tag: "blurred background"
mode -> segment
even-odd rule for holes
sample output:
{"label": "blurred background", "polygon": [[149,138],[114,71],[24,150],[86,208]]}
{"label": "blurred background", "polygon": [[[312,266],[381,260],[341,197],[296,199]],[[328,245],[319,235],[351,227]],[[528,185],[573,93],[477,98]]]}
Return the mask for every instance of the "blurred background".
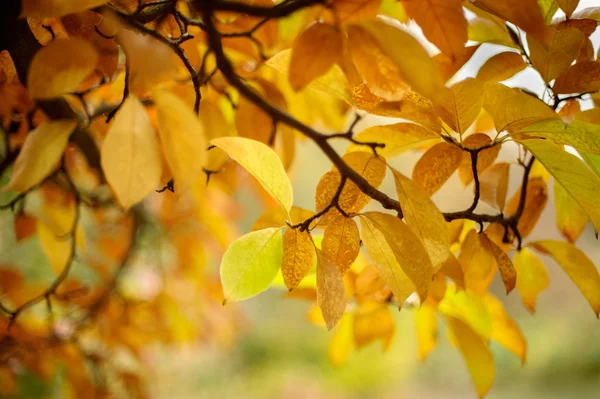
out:
{"label": "blurred background", "polygon": [[[408,398],[429,399],[476,398],[465,362],[445,336],[445,328],[441,324],[438,346],[424,362],[419,362],[413,310],[392,311],[396,327],[394,340],[385,353],[380,342],[351,353],[346,363],[335,369],[328,360],[328,346],[333,334],[307,320],[310,302],[286,299],[284,290],[272,289],[241,304],[225,306],[224,311],[239,306],[244,319],[242,329],[227,350],[215,347],[184,347],[174,352],[155,349],[147,359],[157,369],[151,391],[159,398],[340,398]],[[600,399],[600,325],[589,305],[571,280],[551,258],[540,255],[549,271],[550,285],[538,298],[536,315],[532,315],[524,307],[516,290],[507,297],[498,275],[490,291],[503,301],[508,312],[520,326],[529,344],[525,363],[497,344],[491,343],[496,365],[496,381],[487,398]],[[332,166],[311,142],[299,142],[292,172],[296,205],[314,210],[314,193],[319,178]],[[456,175],[433,198],[442,211],[456,211],[468,206],[472,199],[472,184],[464,189]],[[548,188],[549,200],[537,226],[527,240],[546,239],[563,239],[556,228],[552,178]],[[482,64],[491,56],[504,50],[498,46],[484,43],[453,80],[457,81],[476,74]],[[527,69],[504,83],[542,94],[544,85],[537,72]],[[247,232],[262,210],[254,198],[239,193],[239,198],[245,209],[239,225],[239,232]],[[600,247],[590,223],[576,244],[599,266]],[[413,151],[396,158],[390,163],[407,176],[423,152]],[[509,144],[504,147],[497,161],[515,162],[517,149]],[[516,191],[521,171],[516,166],[512,170],[508,199]],[[357,131],[372,125],[395,122],[366,118],[360,122]],[[382,187],[388,194],[393,192],[393,181],[388,175]],[[580,8],[600,5],[597,0],[580,0]],[[596,31],[591,38],[597,53],[600,42],[600,32]],[[418,27],[411,23],[410,30],[422,38]],[[589,109],[592,105],[584,102],[581,109]],[[564,16],[560,10],[555,17]],[[371,203],[370,209],[379,209]]]}

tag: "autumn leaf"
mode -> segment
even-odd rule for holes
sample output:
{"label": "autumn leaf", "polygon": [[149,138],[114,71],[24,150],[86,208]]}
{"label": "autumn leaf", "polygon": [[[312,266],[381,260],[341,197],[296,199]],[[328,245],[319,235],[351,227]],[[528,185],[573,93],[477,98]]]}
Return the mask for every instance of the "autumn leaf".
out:
{"label": "autumn leaf", "polygon": [[223,137],[211,141],[212,144],[222,149],[245,169],[254,176],[273,198],[277,200],[284,209],[289,212],[291,209],[293,201],[293,193],[291,184],[280,160],[276,153],[266,145],[254,140],[238,137]]}
{"label": "autumn leaf", "polygon": [[201,123],[197,116],[185,102],[175,95],[167,91],[155,91],[153,95],[158,119],[159,135],[164,155],[174,179],[178,192],[184,192],[199,178],[202,172],[207,147]]}
{"label": "autumn leaf", "polygon": [[443,80],[447,81],[452,79],[473,56],[480,46],[478,43],[477,45],[467,46],[464,49],[463,53],[460,57],[454,58],[449,57],[442,53],[439,53],[433,56],[432,58],[437,65],[442,75]]}
{"label": "autumn leaf", "polygon": [[271,143],[274,127],[272,118],[253,103],[242,97],[239,101],[235,114],[235,124],[239,136],[258,141],[268,145]]}
{"label": "autumn leaf", "polygon": [[507,254],[484,234],[480,236],[483,245],[491,252],[495,259],[498,266],[498,269],[508,295],[515,287],[517,278],[516,270]]}
{"label": "autumn leaf", "polygon": [[480,185],[480,192],[481,200],[485,202],[489,205],[495,207],[501,211],[504,209],[508,187],[510,164],[504,162],[495,164],[485,170],[483,173],[479,175]]}
{"label": "autumn leaf", "polygon": [[478,394],[478,398],[483,398],[488,392],[493,384],[495,372],[495,364],[491,352],[489,348],[480,336],[475,333],[468,325],[459,319],[451,316],[445,316],[450,330],[468,367],[470,374]]}
{"label": "autumn leaf", "polygon": [[554,195],[556,222],[559,230],[564,237],[572,243],[575,243],[583,231],[590,220],[588,216],[574,198],[562,187],[560,183],[555,182],[554,187]]}
{"label": "autumn leaf", "polygon": [[[378,154],[385,157],[392,157],[411,149],[434,140],[439,140],[440,136],[434,132],[424,127],[411,123],[398,123],[396,124],[375,126],[365,129],[354,136],[355,140],[363,143],[368,142],[372,142],[385,144],[385,147],[378,149]],[[369,147],[362,145],[351,143],[346,152],[363,151],[372,151]]]}
{"label": "autumn leaf", "polygon": [[575,28],[568,28],[560,30],[552,30],[549,39],[549,45],[542,44],[532,37],[528,39],[530,51],[530,57],[534,67],[539,71],[544,81],[548,83],[556,78],[568,69],[577,56],[583,43],[584,37],[583,33]]}
{"label": "autumn leaf", "polygon": [[483,238],[474,230],[470,230],[462,244],[458,259],[463,269],[464,275],[465,288],[470,292],[480,295],[484,295],[496,271],[497,266],[495,258],[490,249],[486,244],[482,243]]}
{"label": "autumn leaf", "polygon": [[594,227],[597,235],[600,228],[600,178],[596,175],[580,160],[575,156],[566,152],[547,140],[531,139],[520,141],[525,147],[529,149],[544,166],[548,171],[577,202],[589,217]]}
{"label": "autumn leaf", "polygon": [[282,274],[285,284],[289,291],[293,291],[312,268],[315,260],[315,247],[312,239],[308,231],[301,231],[297,229],[288,228],[283,235],[283,257],[281,265]]}
{"label": "autumn leaf", "polygon": [[[477,168],[478,176],[494,163],[500,151],[501,147],[500,145],[495,145],[491,146],[492,142],[491,138],[485,134],[481,133],[476,133],[468,136],[463,142],[463,147],[474,149],[479,149],[487,146],[491,147],[479,151],[477,158]],[[459,177],[464,186],[468,185],[473,179],[472,163],[471,152],[464,152],[462,162],[458,169]]]}
{"label": "autumn leaf", "polygon": [[57,17],[82,11],[105,4],[105,0],[80,0],[76,2],[69,0],[22,0],[20,17],[36,18],[40,19],[50,17]]}
{"label": "autumn leaf", "polygon": [[102,168],[109,184],[115,192],[120,204],[125,210],[143,199],[153,190],[159,186],[162,170],[162,160],[158,141],[154,129],[143,105],[136,97],[130,96],[124,102],[117,113],[104,140],[101,151]]}
{"label": "autumn leaf", "polygon": [[415,311],[415,324],[417,337],[419,360],[424,361],[437,345],[438,327],[437,310],[431,305],[425,302],[420,308]]}
{"label": "autumn leaf", "polygon": [[560,8],[564,11],[568,19],[571,16],[577,7],[579,3],[579,0],[556,0],[556,2]]}
{"label": "autumn leaf", "polygon": [[283,255],[283,242],[280,228],[269,228],[246,234],[231,244],[223,256],[220,268],[220,273],[223,290],[226,301],[237,301],[249,298],[267,289],[275,277],[280,268]]}
{"label": "autumn leaf", "polygon": [[444,217],[436,206],[422,189],[409,179],[393,169],[394,178],[397,192],[403,214],[404,220],[421,241],[428,253],[435,273],[441,268],[448,258],[450,247],[450,239],[449,234]]}
{"label": "autumn leaf", "polygon": [[517,73],[524,70],[527,66],[521,54],[514,52],[502,52],[491,57],[482,65],[477,74],[477,79],[484,81],[494,82],[498,82],[506,80],[512,77]]}
{"label": "autumn leaf", "polygon": [[343,44],[341,31],[337,28],[331,25],[323,23],[314,23],[309,26],[298,36],[293,44],[288,76],[291,87],[296,91],[302,90],[309,83],[316,78],[324,74],[336,63],[342,52]]}
{"label": "autumn leaf", "polygon": [[334,261],[330,257],[322,251],[316,248],[317,260],[317,301],[327,327],[329,331],[336,325],[343,316],[346,305],[346,294],[342,274]]}
{"label": "autumn leaf", "polygon": [[440,104],[438,108],[438,112],[443,121],[453,130],[461,134],[465,133],[475,120],[479,114],[483,103],[484,93],[484,87],[482,83],[474,79],[466,79],[450,87],[449,91],[445,95],[441,97]]}
{"label": "autumn leaf", "polygon": [[506,311],[502,303],[495,297],[488,293],[484,299],[492,319],[492,339],[516,355],[524,364],[527,356],[527,343],[522,331],[517,324]]}
{"label": "autumn leaf", "polygon": [[380,7],[381,0],[334,0],[332,4],[338,19],[342,23],[348,23],[372,18],[376,16]]}
{"label": "autumn leaf", "polygon": [[[403,299],[396,293],[403,293],[406,288],[406,282],[402,280],[405,274],[410,279],[420,297],[424,299],[428,290],[433,272],[428,253],[419,239],[408,226],[398,218],[391,215],[377,212],[366,212],[361,217],[361,224],[363,232],[363,240],[370,256],[375,261],[375,265],[383,279],[398,298]],[[398,274],[397,269],[398,264],[404,273]],[[386,242],[373,242],[373,238],[380,241],[382,237]],[[394,256],[396,262],[388,260],[390,255]],[[369,233],[365,234],[366,229]]]}
{"label": "autumn leaf", "polygon": [[558,94],[581,93],[596,91],[600,89],[600,62],[594,61],[583,61],[570,66],[569,69],[556,79],[553,88],[554,93]]}
{"label": "autumn leaf", "polygon": [[551,256],[558,263],[577,286],[588,301],[597,317],[600,313],[600,274],[592,261],[586,256],[584,252],[569,243],[555,240],[544,240],[531,243],[531,247],[543,253]]}
{"label": "autumn leaf", "polygon": [[69,137],[75,129],[77,125],[75,121],[65,120],[56,120],[43,123],[29,133],[15,162],[12,171],[10,182],[2,189],[15,191],[21,193],[25,192],[40,183],[55,169],[65,150]]}
{"label": "autumn leaf", "polygon": [[377,340],[381,340],[384,351],[390,347],[395,331],[395,327],[391,313],[388,306],[380,304],[370,304],[372,305],[359,309],[355,314],[353,324],[353,328],[354,344],[358,350]]}
{"label": "autumn leaf", "polygon": [[77,38],[54,40],[37,52],[30,64],[27,77],[27,86],[31,97],[39,99],[47,99],[59,96],[66,93],[72,92],[95,70],[98,60],[97,51],[91,43],[86,40]]}
{"label": "autumn leaf", "polygon": [[531,313],[535,312],[536,303],[538,295],[548,287],[549,283],[548,273],[542,261],[533,253],[527,248],[523,248],[517,252],[513,259],[515,268],[518,276],[516,284],[517,291],[519,292],[523,302]]}
{"label": "autumn leaf", "polygon": [[459,166],[463,156],[463,151],[458,147],[444,142],[435,145],[425,152],[416,164],[412,173],[412,180],[416,183],[427,193],[431,195],[437,191],[450,177],[455,172]]}
{"label": "autumn leaf", "polygon": [[600,155],[600,140],[598,139],[600,132],[600,127],[596,124],[576,121],[566,124],[561,120],[547,120],[536,122],[523,129],[517,134],[512,136],[517,140],[524,138],[545,138],[559,145],[567,145],[575,148],[578,152],[595,154]]}
{"label": "autumn leaf", "polygon": [[333,367],[341,367],[345,362],[352,351],[353,337],[353,315],[346,313],[341,319],[337,325],[329,345],[328,352],[328,357]]}
{"label": "autumn leaf", "polygon": [[513,42],[508,30],[504,24],[495,21],[487,18],[476,17],[468,21],[469,24],[468,29],[468,39],[476,42],[496,44],[508,47],[518,48],[518,45]]}
{"label": "autumn leaf", "polygon": [[[519,231],[522,238],[529,235],[536,225],[547,203],[548,195],[546,182],[540,177],[532,177],[527,183],[527,189],[523,211],[516,226]],[[506,214],[513,214],[517,211],[520,201],[522,189],[519,189],[508,202],[506,209]]]}
{"label": "autumn leaf", "polygon": [[322,250],[324,254],[336,264],[342,274],[348,270],[358,255],[360,248],[360,237],[358,227],[354,220],[341,216],[337,216],[333,221],[329,223],[325,229],[322,244]]}

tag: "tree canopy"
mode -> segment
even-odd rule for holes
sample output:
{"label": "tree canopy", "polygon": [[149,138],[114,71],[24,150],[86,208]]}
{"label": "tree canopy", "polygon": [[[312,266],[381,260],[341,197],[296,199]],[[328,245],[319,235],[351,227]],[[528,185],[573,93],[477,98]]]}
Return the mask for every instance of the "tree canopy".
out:
{"label": "tree canopy", "polygon": [[[537,296],[550,285],[544,260],[554,258],[585,297],[597,318],[600,312],[600,273],[589,256],[575,245],[579,236],[600,230],[600,64],[590,38],[600,22],[600,7],[578,8],[579,0],[68,0],[4,0],[0,6],[0,116],[2,137],[0,175],[0,394],[18,394],[17,377],[24,369],[48,379],[66,364],[64,396],[88,397],[90,393],[148,397],[141,371],[141,349],[147,344],[228,340],[237,328],[238,318],[217,316],[223,307],[273,288],[313,304],[311,321],[332,331],[329,355],[333,366],[341,366],[352,351],[377,341],[388,347],[396,329],[390,312],[405,307],[415,314],[420,359],[425,359],[436,347],[438,336],[445,330],[465,361],[478,397],[484,397],[493,386],[496,365],[489,344],[494,341],[525,362],[528,348],[523,333],[489,285],[499,277],[507,294],[520,296],[525,307],[534,314]],[[311,209],[300,208],[294,199],[293,175],[310,172],[311,159],[294,157],[299,142],[313,145],[312,157],[325,157],[332,166],[317,182]],[[561,239],[529,239],[547,203],[552,196]],[[472,198],[464,208],[441,202],[437,194],[455,173]],[[259,199],[264,210],[252,216],[255,225],[243,232],[235,226],[246,194]],[[532,71],[545,89],[539,92],[503,83],[523,71]],[[472,77],[459,72],[485,48],[496,49]],[[411,173],[400,173],[393,160],[409,152],[420,155]],[[393,181],[394,191],[382,188],[386,177]],[[116,356],[126,356],[130,362],[115,364]]]}

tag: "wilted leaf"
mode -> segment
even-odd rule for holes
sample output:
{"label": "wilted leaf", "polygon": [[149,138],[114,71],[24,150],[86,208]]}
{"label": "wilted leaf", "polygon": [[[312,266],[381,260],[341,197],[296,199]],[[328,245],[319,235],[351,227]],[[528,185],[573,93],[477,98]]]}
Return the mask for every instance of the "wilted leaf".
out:
{"label": "wilted leaf", "polygon": [[463,242],[458,260],[462,267],[464,274],[465,287],[468,291],[478,295],[484,295],[496,271],[497,265],[494,257],[490,250],[482,243],[482,239],[478,233],[474,230],[470,230]]}
{"label": "wilted leaf", "polygon": [[317,248],[317,302],[329,331],[334,327],[343,316],[346,305],[346,295],[342,275],[335,262],[331,259],[322,251]]}
{"label": "wilted leaf", "polygon": [[483,106],[492,116],[498,133],[508,129],[511,132],[516,131],[534,122],[546,119],[559,119],[558,115],[542,101],[520,91],[497,83],[488,83],[486,86],[486,93]]}
{"label": "wilted leaf", "polygon": [[503,304],[495,297],[488,293],[484,299],[492,319],[492,339],[516,355],[524,364],[527,354],[527,342],[520,328],[505,310]]}
{"label": "wilted leaf", "polygon": [[531,243],[531,246],[542,253],[551,255],[563,269],[576,285],[589,302],[597,317],[600,313],[600,274],[592,261],[586,256],[584,252],[569,243],[556,240],[544,240]]}
{"label": "wilted leaf", "polygon": [[484,81],[494,82],[498,82],[506,80],[510,78],[527,67],[522,55],[515,52],[503,52],[493,56],[486,61],[478,71],[477,78]]}
{"label": "wilted leaf", "polygon": [[[403,280],[404,276],[397,273],[397,264],[414,285],[419,296],[423,299],[427,293],[433,273],[431,262],[428,254],[420,240],[405,223],[392,215],[375,212],[366,212],[361,217],[361,223],[365,245],[370,257],[375,261],[375,265],[383,279],[398,298],[403,299],[398,293],[403,293],[403,288],[407,286]],[[387,260],[389,255],[388,246],[397,262]],[[373,238],[380,241],[383,237],[384,242],[373,242]],[[385,259],[381,259],[382,252]]]}
{"label": "wilted leaf", "polygon": [[[388,158],[399,154],[431,140],[439,140],[440,136],[434,132],[424,127],[411,123],[398,123],[389,125],[375,126],[365,129],[354,136],[354,139],[360,142],[375,142],[385,144],[385,147],[377,150],[378,154]],[[348,152],[359,151],[371,151],[370,147],[351,143],[347,150]]]}
{"label": "wilted leaf", "polygon": [[465,133],[478,116],[482,107],[484,95],[484,87],[482,83],[477,80],[469,78],[462,81],[452,86],[440,99],[440,105],[437,109],[440,116],[445,123],[453,130],[461,134]]}
{"label": "wilted leaf", "polygon": [[537,296],[547,288],[549,284],[549,280],[548,273],[542,261],[527,248],[523,248],[517,252],[513,259],[518,278],[516,284],[517,291],[519,292],[523,302],[530,312],[534,314]]}
{"label": "wilted leaf", "polygon": [[92,44],[86,40],[78,38],[70,39],[56,39],[38,51],[33,58],[29,66],[27,78],[27,87],[31,96],[38,99],[47,99],[59,96],[63,94],[75,91],[80,84],[94,71],[98,62],[98,53]]}
{"label": "wilted leaf", "polygon": [[283,255],[283,242],[280,228],[269,228],[246,234],[232,243],[223,256],[220,268],[221,281],[226,301],[237,301],[249,298],[267,289],[279,271]]}
{"label": "wilted leaf", "polygon": [[162,172],[162,160],[158,140],[153,127],[144,107],[137,97],[129,96],[118,111],[112,123],[104,140],[101,151],[101,160],[102,168],[108,182],[114,191],[122,207],[128,209],[133,205],[145,198],[150,192],[159,186]]}
{"label": "wilted leaf", "polygon": [[443,265],[446,261],[449,255],[450,245],[450,239],[449,234],[444,217],[436,206],[430,199],[428,195],[418,186],[409,179],[393,169],[396,190],[406,224],[407,224],[422,242],[429,255],[433,268],[433,273],[436,273]]}
{"label": "wilted leaf", "polygon": [[202,175],[207,146],[201,124],[197,116],[185,102],[175,95],[166,91],[155,91],[153,95],[157,113],[160,139],[165,158],[175,181],[175,189],[179,192],[185,191]]}
{"label": "wilted leaf", "polygon": [[338,216],[328,224],[324,232],[322,244],[322,250],[338,267],[343,275],[350,267],[358,255],[360,248],[360,237],[358,227],[354,220],[342,216]]}
{"label": "wilted leaf", "polygon": [[495,259],[503,282],[508,295],[515,287],[517,278],[516,270],[507,254],[483,233],[480,238],[485,247],[491,252]]}
{"label": "wilted leaf", "polygon": [[316,78],[326,73],[336,62],[341,55],[343,46],[341,30],[331,25],[317,22],[310,25],[297,37],[293,45],[288,78],[291,86],[296,91],[302,90],[309,83]]}
{"label": "wilted leaf", "polygon": [[24,144],[13,166],[10,182],[3,188],[22,193],[26,191],[40,183],[55,169],[65,150],[69,137],[76,127],[76,122],[68,120],[56,120],[42,123],[28,134]]}
{"label": "wilted leaf", "polygon": [[293,201],[293,193],[291,183],[277,154],[270,148],[264,144],[254,140],[238,137],[223,137],[211,141],[212,144],[224,150],[233,159],[257,179],[260,183],[271,196],[278,201],[285,210],[289,212],[291,210]]}
{"label": "wilted leaf", "polygon": [[574,243],[581,234],[590,220],[588,216],[573,197],[562,187],[560,183],[556,182],[554,184],[554,195],[556,222],[559,230],[571,243]]}
{"label": "wilted leaf", "polygon": [[562,73],[567,70],[578,55],[584,39],[584,34],[579,30],[575,28],[568,28],[560,30],[551,30],[548,46],[543,44],[532,37],[528,39],[530,51],[530,57],[534,67],[539,71],[544,81],[548,83],[556,78]]}
{"label": "wilted leaf", "polygon": [[495,207],[501,211],[503,211],[507,193],[510,167],[510,163],[497,163],[488,168],[479,176],[480,184],[480,192],[481,200],[485,202],[489,205]]}
{"label": "wilted leaf", "polygon": [[425,302],[415,313],[415,322],[418,347],[419,360],[424,361],[432,350],[437,346],[438,330],[437,310],[431,305]]}
{"label": "wilted leaf", "polygon": [[416,164],[412,173],[412,180],[423,188],[424,191],[430,195],[434,193],[446,182],[459,166],[463,156],[463,151],[458,147],[445,142],[435,145],[425,152]]}
{"label": "wilted leaf", "polygon": [[600,178],[595,174],[577,157],[563,150],[556,145],[546,140],[531,139],[519,141],[530,150],[549,172],[578,203],[591,220],[597,234],[600,227]]}
{"label": "wilted leaf", "polygon": [[478,398],[483,398],[491,388],[494,380],[495,370],[495,366],[492,354],[489,348],[481,337],[474,332],[468,325],[459,319],[451,316],[446,316],[449,328],[466,362],[470,374],[478,394]]}
{"label": "wilted leaf", "polygon": [[281,265],[282,274],[286,286],[290,291],[294,290],[311,269],[315,260],[315,246],[310,235],[307,230],[302,232],[298,229],[288,228],[283,235],[283,259]]}
{"label": "wilted leaf", "polygon": [[460,57],[464,52],[464,46],[467,41],[467,32],[468,24],[463,12],[461,0],[423,0],[419,1],[409,0],[403,0],[402,2],[408,16],[414,20],[421,27],[426,38],[438,47],[441,52],[454,59]]}
{"label": "wilted leaf", "polygon": [[596,61],[583,61],[570,66],[567,71],[557,78],[553,86],[554,93],[558,94],[581,93],[596,91],[600,89],[600,62]]}

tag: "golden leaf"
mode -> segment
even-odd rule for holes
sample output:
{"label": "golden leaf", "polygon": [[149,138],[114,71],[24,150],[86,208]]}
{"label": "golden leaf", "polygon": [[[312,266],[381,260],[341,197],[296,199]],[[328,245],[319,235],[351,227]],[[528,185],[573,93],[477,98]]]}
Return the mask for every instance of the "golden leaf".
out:
{"label": "golden leaf", "polygon": [[491,252],[495,259],[507,293],[508,294],[515,288],[517,277],[516,270],[507,254],[497,245],[484,234],[480,236],[483,245]]}
{"label": "golden leaf", "polygon": [[424,189],[423,190],[430,195],[434,193],[446,182],[459,166],[463,156],[463,152],[459,147],[445,142],[435,145],[425,152],[416,164],[412,173],[412,180]]}
{"label": "golden leaf", "polygon": [[[424,127],[410,123],[398,123],[389,125],[375,126],[365,129],[354,136],[354,139],[360,142],[373,142],[385,144],[385,147],[377,150],[378,154],[387,157],[391,157],[425,143],[435,140],[439,140],[440,136],[434,132]],[[360,151],[371,152],[371,148],[367,146],[351,143],[346,152]]]}
{"label": "golden leaf", "polygon": [[458,260],[462,267],[464,274],[465,287],[468,291],[478,295],[484,295],[496,271],[497,267],[495,259],[492,253],[484,245],[480,236],[475,230],[470,230],[465,239],[462,245]]}
{"label": "golden leaf", "polygon": [[341,272],[335,262],[322,251],[316,248],[317,254],[317,301],[328,330],[331,330],[343,316],[346,305],[346,293],[344,287],[344,283]]}
{"label": "golden leaf", "polygon": [[389,309],[387,305],[375,304],[367,304],[367,306],[359,308],[354,317],[353,324],[354,343],[358,349],[362,348],[371,343],[377,340],[381,340],[384,350],[387,350],[391,344],[395,331],[393,319]]}
{"label": "golden leaf", "polygon": [[291,291],[295,289],[312,268],[315,260],[315,247],[312,239],[308,231],[301,232],[299,229],[294,229],[288,228],[283,235],[283,258],[281,268],[284,281],[287,288]]}
{"label": "golden leaf", "polygon": [[425,302],[415,313],[415,321],[419,359],[423,362],[431,352],[437,346],[438,326],[437,311],[433,306]]}
{"label": "golden leaf", "polygon": [[489,205],[497,208],[498,210],[503,211],[504,209],[508,187],[510,164],[505,162],[495,164],[488,168],[479,176],[480,184],[480,190],[481,200],[485,202]]}
{"label": "golden leaf", "polygon": [[566,238],[573,244],[581,234],[590,220],[589,216],[585,212],[573,197],[562,187],[560,183],[556,182],[554,184],[554,195],[556,222],[560,232]]}
{"label": "golden leaf", "polygon": [[492,318],[492,339],[516,355],[525,364],[527,353],[527,342],[520,328],[505,310],[503,304],[495,297],[488,293],[484,298],[485,303]]}
{"label": "golden leaf", "polygon": [[566,71],[578,55],[584,39],[584,34],[579,30],[575,28],[566,28],[561,30],[552,30],[549,39],[549,45],[545,45],[539,42],[533,37],[528,38],[528,42],[530,50],[530,57],[534,67],[538,70],[546,83],[550,82]]}
{"label": "golden leaf", "polygon": [[[548,197],[547,188],[546,184],[542,178],[537,177],[529,179],[527,186],[527,190],[524,209],[522,214],[518,222],[517,227],[520,233],[523,238],[530,234],[537,223],[540,216],[546,205]],[[509,201],[506,207],[506,214],[513,214],[517,211],[522,189],[519,189]]]}
{"label": "golden leaf", "polygon": [[514,265],[517,272],[517,277],[516,287],[521,297],[524,304],[531,313],[535,312],[537,296],[549,286],[549,278],[547,270],[541,260],[527,248],[523,248],[514,255]]}
{"label": "golden leaf", "polygon": [[570,66],[569,69],[557,78],[553,86],[553,90],[555,94],[582,93],[596,91],[600,89],[600,62],[596,61],[583,61]]}
{"label": "golden leaf", "polygon": [[462,135],[468,129],[475,120],[479,114],[483,103],[484,93],[484,88],[482,83],[477,80],[469,78],[458,83],[452,86],[441,99],[437,110],[441,118],[450,128]]}
{"label": "golden leaf", "polygon": [[354,220],[342,216],[338,216],[329,223],[325,229],[322,244],[322,250],[337,266],[343,275],[348,270],[360,252],[360,237],[358,227]]}
{"label": "golden leaf", "polygon": [[494,82],[498,82],[506,80],[510,78],[527,67],[522,55],[515,52],[502,52],[491,57],[482,65],[477,74],[477,79],[484,81]]}

